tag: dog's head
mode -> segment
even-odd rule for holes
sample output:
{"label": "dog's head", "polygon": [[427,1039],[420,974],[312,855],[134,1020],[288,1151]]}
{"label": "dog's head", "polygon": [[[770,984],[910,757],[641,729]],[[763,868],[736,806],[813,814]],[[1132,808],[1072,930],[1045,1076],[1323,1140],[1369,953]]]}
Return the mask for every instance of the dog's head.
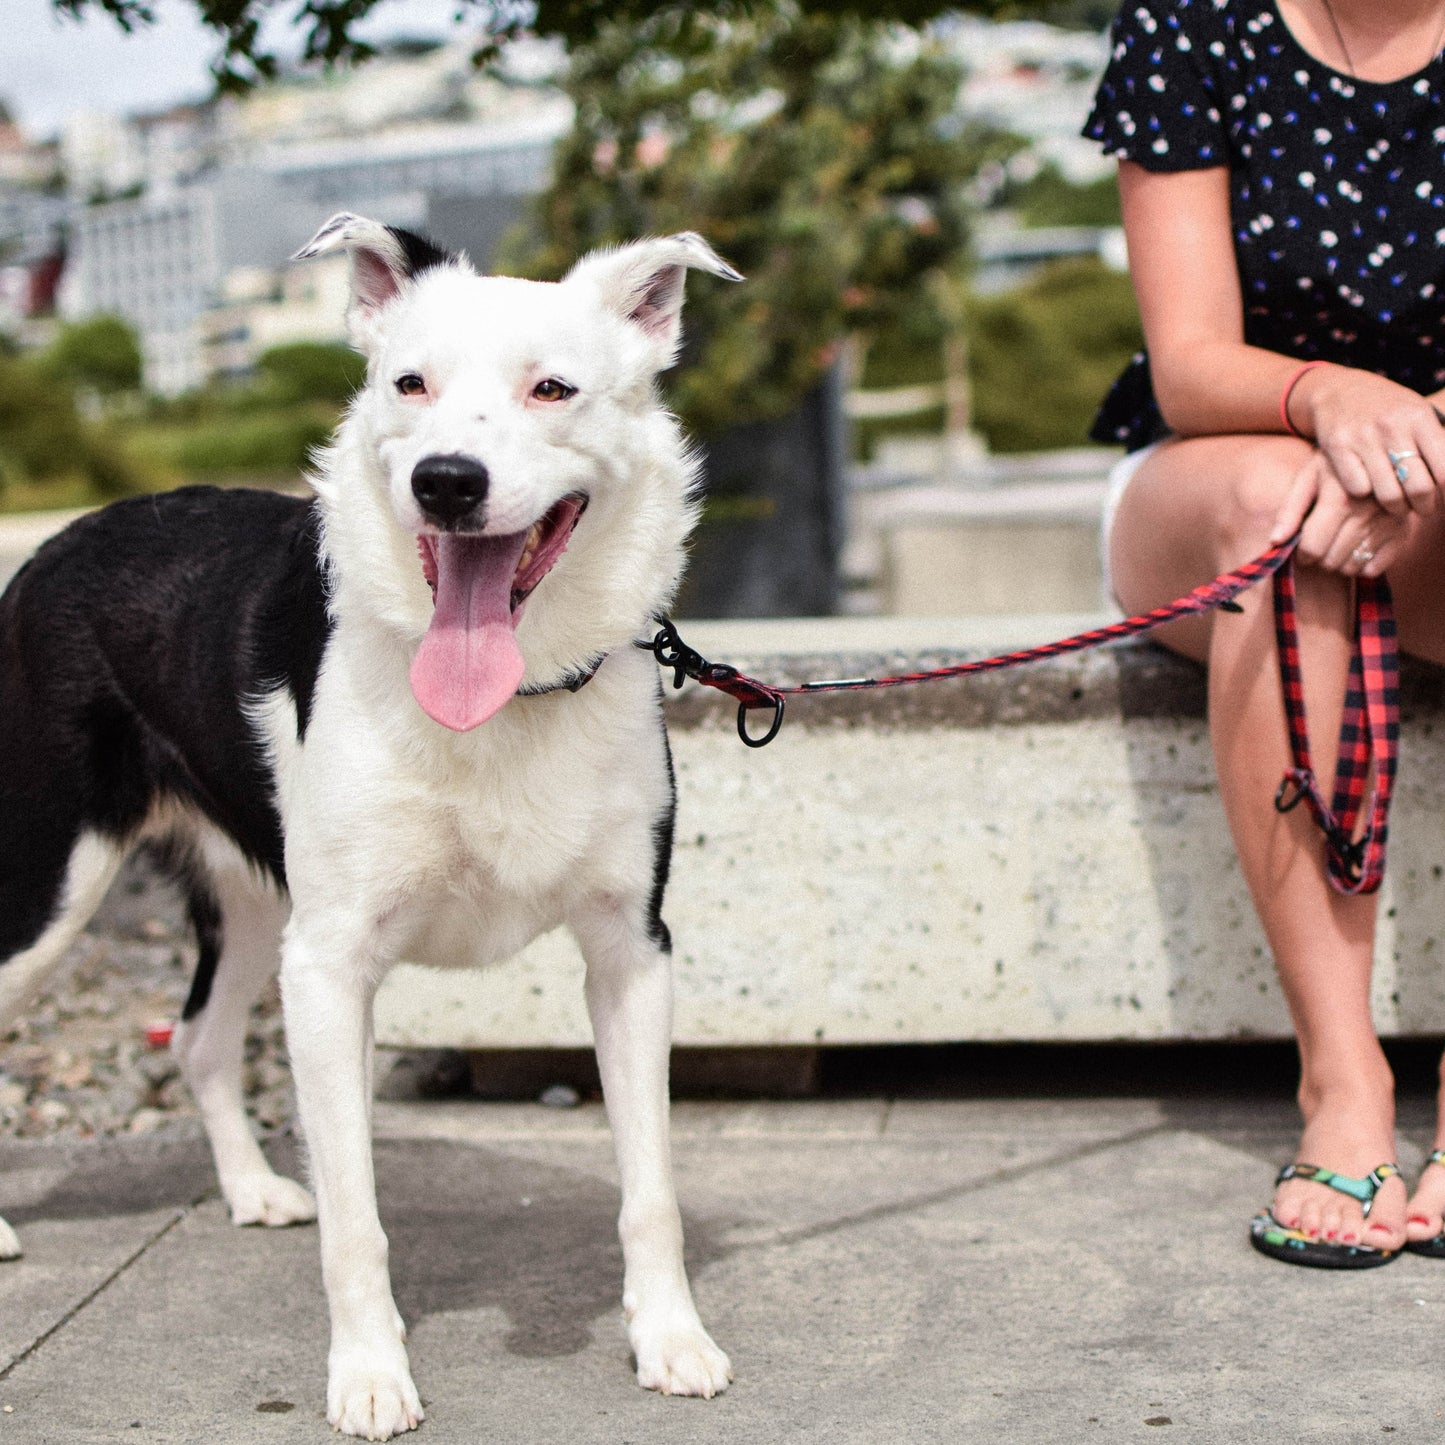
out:
{"label": "dog's head", "polygon": [[558,284],[478,275],[466,262],[409,233],[344,213],[327,222],[297,257],[344,249],[353,257],[350,337],[368,359],[368,378],[316,480],[328,513],[328,540],[344,575],[340,585],[370,590],[373,612],[414,642],[411,687],[428,715],[460,732],[491,718],[519,689],[552,686],[631,638],[672,597],[692,516],[693,462],[656,396],[655,377],[677,357],[685,271],[695,267],[732,280],[742,279],[695,234],[685,233],[588,255]]}

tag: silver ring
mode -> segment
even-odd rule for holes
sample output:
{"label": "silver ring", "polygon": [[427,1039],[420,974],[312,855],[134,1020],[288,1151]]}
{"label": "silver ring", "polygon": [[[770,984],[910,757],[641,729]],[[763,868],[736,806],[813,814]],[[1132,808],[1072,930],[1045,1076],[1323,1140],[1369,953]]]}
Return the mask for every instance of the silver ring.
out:
{"label": "silver ring", "polygon": [[1394,451],[1387,449],[1387,456],[1392,464],[1396,479],[1403,483],[1408,479],[1408,469],[1406,464],[1408,460],[1419,455],[1413,450]]}
{"label": "silver ring", "polygon": [[1362,544],[1354,549],[1351,554],[1351,560],[1364,565],[1374,559],[1375,553],[1369,547]]}

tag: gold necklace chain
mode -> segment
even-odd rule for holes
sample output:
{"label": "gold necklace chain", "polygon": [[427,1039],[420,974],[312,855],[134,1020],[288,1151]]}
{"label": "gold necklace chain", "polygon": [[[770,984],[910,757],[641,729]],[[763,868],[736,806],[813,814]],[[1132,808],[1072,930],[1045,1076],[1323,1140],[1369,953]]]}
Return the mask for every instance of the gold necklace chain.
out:
{"label": "gold necklace chain", "polygon": [[[1354,80],[1359,77],[1330,0],[1321,0],[1349,74]],[[1445,9],[1442,9],[1441,19],[1426,63],[1433,61],[1440,52],[1442,43],[1445,43]]]}

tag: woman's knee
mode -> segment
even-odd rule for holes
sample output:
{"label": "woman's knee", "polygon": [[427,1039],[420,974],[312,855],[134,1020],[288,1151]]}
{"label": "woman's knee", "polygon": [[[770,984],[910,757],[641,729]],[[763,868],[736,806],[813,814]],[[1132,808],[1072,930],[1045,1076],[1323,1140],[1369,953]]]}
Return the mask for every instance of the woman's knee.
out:
{"label": "woman's knee", "polygon": [[1201,562],[1238,562],[1251,546],[1260,551],[1297,474],[1311,454],[1307,443],[1288,437],[1226,436],[1177,440],[1161,447],[1142,465],[1126,489],[1117,509],[1115,535],[1127,548],[1132,543],[1153,551],[1170,538]]}
{"label": "woman's knee", "polygon": [[1307,443],[1284,437],[1231,438],[1240,444],[1231,449],[1219,480],[1220,502],[1216,513],[1221,541],[1230,551],[1260,549],[1267,544],[1272,527],[1301,468],[1309,461],[1310,449]]}

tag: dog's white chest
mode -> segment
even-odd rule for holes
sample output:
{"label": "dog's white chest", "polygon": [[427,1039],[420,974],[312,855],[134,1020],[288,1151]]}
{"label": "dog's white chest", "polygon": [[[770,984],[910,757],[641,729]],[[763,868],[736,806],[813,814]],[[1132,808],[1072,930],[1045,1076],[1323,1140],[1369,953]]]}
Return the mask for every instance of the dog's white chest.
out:
{"label": "dog's white chest", "polygon": [[448,789],[446,796],[419,800],[418,812],[428,844],[417,849],[417,863],[398,914],[409,959],[439,966],[475,966],[505,958],[564,919],[566,899],[588,875],[596,797],[593,779],[557,777],[557,770],[521,764],[503,774],[493,770],[481,785]]}

